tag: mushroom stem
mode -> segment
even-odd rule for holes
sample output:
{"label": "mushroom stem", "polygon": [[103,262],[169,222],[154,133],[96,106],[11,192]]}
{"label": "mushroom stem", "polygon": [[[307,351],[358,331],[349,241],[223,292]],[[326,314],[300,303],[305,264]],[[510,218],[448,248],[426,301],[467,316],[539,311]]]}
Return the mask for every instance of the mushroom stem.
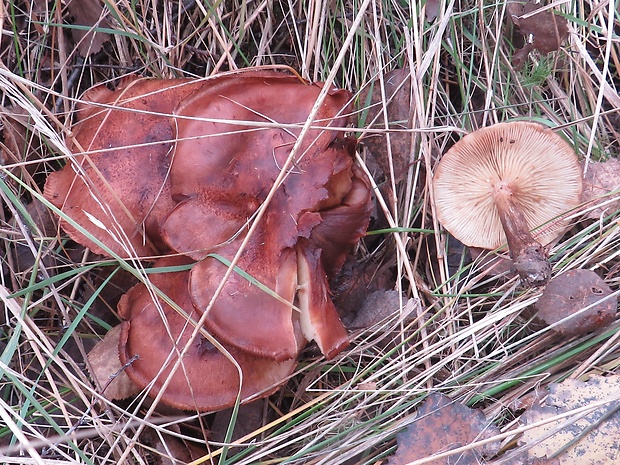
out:
{"label": "mushroom stem", "polygon": [[526,285],[544,285],[549,280],[551,273],[551,268],[544,248],[535,240],[530,232],[525,216],[520,206],[514,200],[512,190],[508,184],[503,181],[494,186],[494,201],[504,230],[515,269]]}

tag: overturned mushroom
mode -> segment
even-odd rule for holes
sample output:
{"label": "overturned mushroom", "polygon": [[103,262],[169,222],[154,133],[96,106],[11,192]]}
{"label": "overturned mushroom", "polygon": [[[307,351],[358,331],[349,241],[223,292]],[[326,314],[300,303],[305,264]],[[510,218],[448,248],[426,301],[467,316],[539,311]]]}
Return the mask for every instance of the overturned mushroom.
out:
{"label": "overturned mushroom", "polygon": [[454,145],[442,158],[436,169],[433,181],[433,190],[437,216],[442,225],[455,237],[468,246],[495,249],[507,242],[515,269],[526,284],[539,285],[546,283],[550,275],[550,268],[544,247],[563,233],[567,225],[562,216],[579,204],[582,186],[582,171],[574,151],[561,137],[537,124],[526,122],[499,123],[473,132]]}
{"label": "overturned mushroom", "polygon": [[[138,284],[122,297],[119,307],[119,312],[124,321],[121,326],[119,355],[129,377],[142,389],[148,389],[149,396],[154,397],[161,391],[167,379],[171,378],[162,395],[162,401],[168,405],[181,409],[204,411],[213,411],[232,406],[240,389],[242,402],[251,398],[264,397],[274,392],[293,371],[296,365],[296,357],[305,340],[298,330],[298,345],[291,358],[281,362],[259,357],[223,344],[240,366],[243,374],[242,384],[237,369],[227,357],[201,334],[193,341],[176,372],[172,374],[172,369],[178,361],[180,353],[188,342],[195,327],[191,321],[196,322],[201,315],[194,310],[188,290],[189,271],[176,271],[150,274],[150,283],[170,299],[185,312],[186,317],[157,296],[143,284]],[[153,269],[182,265],[192,261],[182,256],[172,256],[158,260]],[[280,338],[278,327],[268,328],[270,338]]]}
{"label": "overturned mushroom", "polygon": [[550,325],[555,324],[554,330],[563,334],[570,335],[583,334],[607,326],[615,319],[617,308],[617,297],[613,296],[613,290],[593,270],[577,269],[564,272],[553,278],[546,286],[536,305],[539,317],[546,323]]}

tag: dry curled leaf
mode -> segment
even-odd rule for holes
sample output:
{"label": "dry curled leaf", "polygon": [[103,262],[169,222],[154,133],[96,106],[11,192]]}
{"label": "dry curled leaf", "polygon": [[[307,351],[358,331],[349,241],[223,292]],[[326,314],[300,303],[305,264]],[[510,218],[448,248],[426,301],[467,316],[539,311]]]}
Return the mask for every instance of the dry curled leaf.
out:
{"label": "dry curled leaf", "polygon": [[[431,394],[422,404],[418,411],[416,420],[396,436],[398,447],[396,454],[389,459],[388,465],[402,465],[440,453],[455,449],[499,434],[499,430],[485,418],[483,413],[455,402],[441,394]],[[432,465],[477,465],[481,463],[482,457],[488,457],[496,454],[499,449],[499,440],[468,451],[427,462]]]}
{"label": "dry curled leaf", "polygon": [[[573,440],[582,436],[576,443],[571,445],[557,456],[560,465],[595,465],[620,463],[620,417],[618,400],[612,400],[586,415],[576,415],[545,424],[526,431],[521,439],[520,444],[533,445],[526,451],[530,459],[550,457]],[[549,394],[544,402],[525,413],[520,420],[529,425],[549,419],[554,416],[587,406],[594,402],[617,398],[620,390],[620,376],[603,377],[594,375],[586,382],[570,379],[549,386]]]}
{"label": "dry curled leaf", "polygon": [[546,54],[559,49],[562,42],[568,35],[568,27],[566,19],[559,15],[557,11],[551,8],[544,7],[542,4],[529,1],[510,2],[507,6],[509,17],[516,29],[525,39],[525,45],[521,48],[515,51],[513,58],[513,63],[516,68],[520,68],[526,60],[528,53],[536,49],[542,54]]}
{"label": "dry curled leaf", "polygon": [[[374,81],[360,94],[360,105],[368,109],[366,123],[368,128],[379,129],[404,130],[410,127],[409,121],[411,110],[411,77],[409,68],[392,70],[383,76],[384,89],[382,93],[380,79]],[[390,164],[393,168],[395,182],[401,181],[407,175],[407,168],[410,162],[411,142],[411,134],[404,132],[391,132],[388,139],[387,131],[383,133],[374,133],[366,135],[362,140],[364,144],[376,158],[377,162],[388,179],[390,175]],[[383,93],[387,101],[386,110],[388,120],[386,125],[383,106]],[[390,150],[388,150],[388,140],[390,144]]]}
{"label": "dry curled leaf", "polygon": [[608,325],[615,319],[617,305],[617,297],[612,296],[613,291],[596,273],[590,270],[578,269],[565,272],[557,276],[550,281],[536,305],[539,317],[547,324],[557,324],[553,329],[563,334],[570,335],[583,334]]}
{"label": "dry curled leaf", "polygon": [[604,162],[590,162],[585,170],[582,197],[583,203],[592,203],[587,205],[588,209],[586,215],[589,218],[597,220],[620,209],[620,159],[612,158]]}
{"label": "dry curled leaf", "polygon": [[106,335],[88,354],[88,358],[91,369],[91,375],[99,386],[102,393],[107,399],[114,400],[123,399],[137,394],[140,390],[129,378],[123,370],[118,354],[118,349],[121,326],[116,326],[109,331]]}
{"label": "dry curled leaf", "polygon": [[74,25],[93,28],[89,30],[78,28],[71,30],[74,41],[77,45],[80,55],[85,56],[99,52],[102,48],[104,43],[109,39],[109,35],[95,29],[109,26],[104,14],[103,3],[99,0],[73,0],[68,3],[67,7],[74,20]]}

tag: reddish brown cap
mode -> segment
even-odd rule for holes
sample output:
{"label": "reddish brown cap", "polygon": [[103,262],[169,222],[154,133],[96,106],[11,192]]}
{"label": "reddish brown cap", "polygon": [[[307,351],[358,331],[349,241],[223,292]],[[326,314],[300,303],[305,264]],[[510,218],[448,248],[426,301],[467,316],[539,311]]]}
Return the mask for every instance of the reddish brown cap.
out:
{"label": "reddish brown cap", "polygon": [[[294,190],[286,187],[275,197],[240,257],[238,268],[228,279],[206,320],[208,328],[223,341],[261,356],[282,360],[294,354],[300,342],[295,332],[296,325],[300,324],[307,339],[316,340],[322,352],[328,357],[333,357],[348,344],[348,339],[330,296],[327,276],[338,271],[347,252],[359,239],[367,227],[370,210],[370,192],[366,180],[356,171],[350,171],[349,191],[334,208],[317,212],[307,211],[300,213],[296,222],[291,208],[312,197],[314,190]],[[208,256],[193,268],[190,279],[190,291],[195,306],[201,311],[207,308],[228,266],[216,257]],[[219,247],[215,252],[230,261],[238,248],[240,240]],[[298,303],[300,312],[292,307],[294,302]],[[312,185],[311,177],[307,183],[302,185]],[[294,194],[299,191],[299,200]]]}
{"label": "reddish brown cap", "polygon": [[[330,300],[324,266],[333,274],[339,269],[346,254],[367,228],[370,210],[370,190],[364,175],[352,165],[357,141],[340,137],[331,129],[347,125],[350,94],[343,90],[333,90],[328,95],[314,123],[327,129],[313,129],[307,134],[296,161],[280,189],[276,192],[238,264],[239,271],[230,276],[207,318],[207,327],[223,341],[261,356],[283,360],[295,353],[299,340],[294,331],[301,315],[293,309],[298,275],[296,245],[299,238],[313,238],[307,254],[312,266],[304,264],[310,293],[306,298],[313,311],[312,320],[318,327],[305,330],[315,338],[330,357],[347,343],[346,333]],[[228,266],[208,253],[216,253],[231,261],[245,233],[245,226],[273,185],[321,90],[321,85],[311,85],[283,73],[246,72],[211,80],[198,92],[181,104],[177,111],[178,141],[171,181],[173,197],[182,201],[165,219],[162,228],[165,239],[173,249],[202,261],[191,271],[190,290],[195,307],[202,311],[207,308]],[[333,323],[337,336],[331,337],[327,328],[320,326],[324,320]],[[321,257],[322,246],[330,252]],[[261,283],[263,288],[250,281],[248,277]],[[329,301],[318,303],[319,295]]]}
{"label": "reddish brown cap", "polygon": [[[203,87],[181,103],[175,112],[178,138],[177,150],[171,172],[172,195],[178,200],[195,195],[207,186],[243,193],[259,198],[267,193],[285,162],[320,93],[322,85],[306,83],[291,75],[273,71],[248,71],[235,75],[227,75],[207,81]],[[351,95],[348,91],[335,89],[328,94],[313,125],[328,128],[340,128],[347,124]],[[314,129],[309,131],[298,154],[298,163],[312,159],[329,145],[338,133],[330,129]]]}
{"label": "reddish brown cap", "polygon": [[[198,81],[178,80],[127,79],[113,92],[102,86],[95,87],[85,94],[78,115],[80,120],[73,128],[78,145],[72,147],[75,156],[63,169],[48,176],[44,191],[45,197],[88,232],[120,256],[126,257],[131,255],[146,256],[155,255],[167,248],[159,236],[159,222],[174,205],[170,193],[168,179],[174,135],[168,116],[182,99],[202,85]],[[67,221],[61,220],[61,226],[73,239],[99,254],[106,254],[104,250],[89,239]],[[83,176],[76,175],[76,171],[83,171]],[[82,153],[80,147],[87,152]]]}
{"label": "reddish brown cap", "polygon": [[[295,252],[276,238],[274,228],[259,228],[253,236],[238,263],[237,270],[230,275],[221,293],[210,311],[206,321],[207,327],[222,341],[259,356],[272,358],[276,360],[285,360],[296,356],[300,341],[295,329],[297,316],[293,309],[293,304],[297,288],[297,265]],[[228,267],[227,264],[214,257],[207,257],[194,266],[191,272],[189,289],[195,307],[201,312],[207,308]],[[217,253],[226,260],[231,261],[239,245],[239,240],[218,250]]]}
{"label": "reddish brown cap", "polygon": [[[194,327],[188,320],[161,299],[154,300],[153,295],[144,284],[138,284],[123,296],[119,305],[119,313],[123,319],[119,350],[120,360],[125,365],[135,356],[139,357],[128,365],[127,373],[138,386],[148,390],[149,396],[154,397],[159,393],[166,379],[173,376],[163,395],[162,400],[167,405],[186,410],[215,411],[234,405],[240,386],[238,372],[234,365],[202,335],[198,335],[175,373],[171,376],[171,369],[178,360],[178,355],[188,341]],[[239,349],[224,345],[241,367],[243,374],[243,382],[241,386],[241,401],[254,396],[264,397],[274,392],[290,376],[296,365],[295,356],[283,362],[257,357]],[[193,308],[188,292],[189,271],[177,271],[149,275],[151,283],[176,303],[194,322],[201,317]],[[186,264],[189,259],[169,256],[156,262],[155,269]],[[271,338],[278,338],[277,332],[271,332]]]}
{"label": "reddish brown cap", "polygon": [[564,232],[567,223],[561,217],[579,204],[582,187],[582,171],[576,155],[571,146],[551,130],[530,122],[512,122],[498,124],[475,131],[461,139],[443,156],[434,174],[433,183],[434,200],[438,219],[451,234],[466,245],[490,249],[494,249],[506,243],[506,237],[494,201],[494,188],[499,183],[508,184],[513,194],[515,203],[519,205],[530,229],[539,228],[533,231],[534,238],[544,246]]}
{"label": "reddish brown cap", "polygon": [[218,248],[231,242],[238,236],[243,237],[247,231],[250,220],[260,205],[257,199],[248,195],[241,195],[226,191],[218,192],[207,188],[200,193],[182,201],[173,208],[163,220],[161,227],[162,236],[167,243],[173,246],[175,250],[197,260],[203,259]]}

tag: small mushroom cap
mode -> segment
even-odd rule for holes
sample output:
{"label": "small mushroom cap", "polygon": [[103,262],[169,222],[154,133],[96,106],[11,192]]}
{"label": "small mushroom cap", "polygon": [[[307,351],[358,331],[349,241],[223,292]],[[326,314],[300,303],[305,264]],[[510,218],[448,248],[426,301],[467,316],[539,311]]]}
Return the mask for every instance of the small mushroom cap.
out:
{"label": "small mushroom cap", "polygon": [[[120,256],[151,256],[168,249],[159,234],[159,222],[175,204],[171,197],[168,180],[174,136],[169,116],[180,100],[200,87],[203,83],[187,80],[124,79],[115,92],[99,86],[87,91],[78,112],[79,121],[74,128],[77,143],[71,148],[76,155],[63,169],[48,176],[44,191],[45,197],[88,232]],[[61,219],[61,226],[73,239],[97,253],[107,255],[105,251],[68,222]],[[78,176],[75,170],[82,170],[85,176]]]}
{"label": "small mushroom cap", "polygon": [[[548,283],[536,305],[539,317],[549,325],[553,324],[573,315],[573,317],[555,326],[554,330],[563,334],[570,335],[583,334],[606,326],[615,320],[618,302],[617,297],[610,297],[613,293],[612,289],[594,271],[582,269],[575,269],[559,274]],[[574,314],[591,305],[593,306],[575,316]]]}
{"label": "small mushroom cap", "polygon": [[257,199],[248,195],[240,195],[225,191],[219,192],[206,188],[201,193],[182,201],[173,208],[163,220],[161,227],[161,234],[165,241],[178,252],[189,256],[195,260],[202,260],[210,253],[222,246],[233,241],[237,236],[245,234],[249,220],[256,211],[260,205]]}
{"label": "small mushroom cap", "polygon": [[501,123],[474,131],[455,144],[442,158],[436,169],[433,180],[434,200],[438,219],[453,236],[468,246],[494,249],[506,244],[507,240],[494,201],[494,188],[499,182],[508,183],[513,193],[515,202],[519,205],[536,240],[545,246],[565,231],[566,223],[561,217],[579,204],[582,188],[582,170],[574,150],[561,137],[537,124],[526,122]]}
{"label": "small mushroom cap", "polygon": [[[139,357],[127,365],[126,373],[139,387],[149,389],[149,396],[156,397],[178,359],[178,354],[188,342],[194,327],[186,318],[160,299],[155,304],[152,295],[141,282],[122,297],[118,309],[123,319],[119,347],[120,363],[127,364],[135,355]],[[237,369],[224,355],[203,336],[199,334],[192,344],[181,365],[174,374],[162,397],[162,402],[173,407],[186,410],[213,411],[229,407],[234,404],[239,390],[239,378]],[[241,402],[253,396],[264,397],[274,392],[294,370],[297,361],[294,357],[282,362],[257,357],[239,349],[223,344],[241,367],[243,375],[241,390]],[[150,274],[150,281],[189,315],[196,322],[200,316],[193,308],[188,291],[189,270]],[[187,257],[165,257],[155,263],[155,268],[188,264]]]}

